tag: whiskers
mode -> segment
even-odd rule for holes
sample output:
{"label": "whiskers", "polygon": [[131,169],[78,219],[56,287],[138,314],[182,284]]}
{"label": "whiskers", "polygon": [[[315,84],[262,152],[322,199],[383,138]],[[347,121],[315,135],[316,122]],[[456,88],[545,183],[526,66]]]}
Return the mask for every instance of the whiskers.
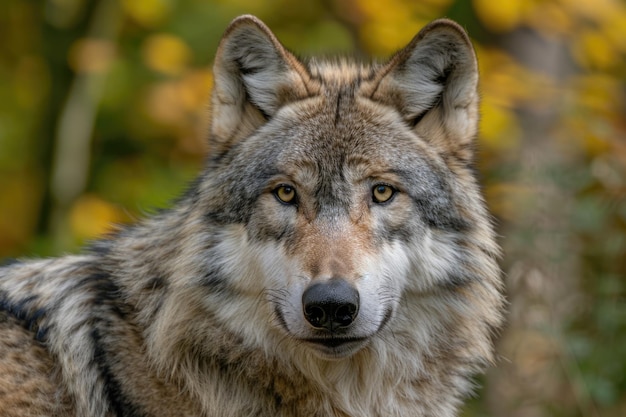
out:
{"label": "whiskers", "polygon": [[287,323],[283,312],[289,310],[298,311],[297,307],[290,301],[288,289],[284,288],[278,289],[264,289],[260,295],[263,303],[270,308],[267,309],[271,312],[270,319],[270,324],[281,327],[283,329],[287,332],[289,331],[289,327]]}
{"label": "whiskers", "polygon": [[264,301],[271,303],[275,306],[279,306],[283,307],[288,306],[293,307],[292,303],[288,300],[289,292],[285,287],[280,289],[266,289],[261,292],[260,296],[263,297]]}
{"label": "whiskers", "polygon": [[393,284],[391,279],[387,278],[383,282],[378,291],[378,304],[383,306],[383,314],[386,316],[383,318],[376,336],[386,343],[397,343],[401,340],[396,334],[393,327],[389,322],[393,321],[396,315],[396,311],[402,302],[401,294]]}
{"label": "whiskers", "polygon": [[284,315],[283,311],[299,311],[300,307],[293,304],[289,297],[290,294],[288,288],[283,288],[275,289],[270,288],[262,291],[259,295],[264,305],[266,305],[271,313],[268,319],[270,326],[278,330],[274,334],[274,340],[276,344],[273,347],[273,353],[286,351],[290,346],[300,346],[303,342],[293,337],[290,332],[288,324]]}

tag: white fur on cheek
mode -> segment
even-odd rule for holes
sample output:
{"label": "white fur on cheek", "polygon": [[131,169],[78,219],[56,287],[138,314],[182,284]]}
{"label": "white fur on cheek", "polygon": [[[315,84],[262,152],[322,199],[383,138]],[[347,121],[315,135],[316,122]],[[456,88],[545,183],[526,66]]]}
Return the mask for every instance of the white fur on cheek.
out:
{"label": "white fur on cheek", "polygon": [[416,246],[409,252],[411,268],[414,272],[415,278],[410,281],[408,289],[419,292],[427,291],[434,286],[446,282],[454,271],[455,266],[458,264],[458,257],[456,245],[444,234],[435,234],[431,229],[425,233],[422,241],[414,244]]}

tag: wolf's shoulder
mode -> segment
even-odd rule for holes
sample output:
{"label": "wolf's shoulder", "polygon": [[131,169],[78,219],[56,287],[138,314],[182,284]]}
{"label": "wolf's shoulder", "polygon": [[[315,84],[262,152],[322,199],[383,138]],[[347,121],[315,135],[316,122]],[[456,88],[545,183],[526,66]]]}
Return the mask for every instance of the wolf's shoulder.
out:
{"label": "wolf's shoulder", "polygon": [[87,254],[85,255],[70,255],[53,258],[26,260],[13,260],[0,267],[0,299],[15,298],[28,298],[43,296],[50,300],[54,296],[71,293],[86,287],[103,273],[101,257],[95,255]]}
{"label": "wolf's shoulder", "polygon": [[72,255],[62,257],[46,259],[17,261],[0,268],[0,312],[15,319],[24,329],[33,332],[36,340],[45,340],[47,331],[57,322],[72,322],[80,309],[84,310],[88,304],[97,305],[97,298],[114,297],[118,294],[109,275],[102,267],[99,257],[91,255]]}
{"label": "wolf's shoulder", "polygon": [[8,312],[0,310],[0,376],[0,415],[7,417],[44,415],[64,416],[71,415],[71,402],[67,393],[60,381],[60,372],[51,354],[41,342],[37,340],[33,332],[24,327],[21,321]]}

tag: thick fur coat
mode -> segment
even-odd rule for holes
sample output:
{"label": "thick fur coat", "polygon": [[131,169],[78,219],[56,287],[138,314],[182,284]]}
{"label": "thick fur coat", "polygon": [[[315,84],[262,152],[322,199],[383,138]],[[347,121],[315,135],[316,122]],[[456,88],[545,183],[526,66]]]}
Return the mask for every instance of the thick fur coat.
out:
{"label": "thick fur coat", "polygon": [[500,323],[503,304],[498,258],[499,250],[475,174],[474,145],[478,121],[477,62],[465,30],[450,20],[437,20],[426,27],[404,48],[384,64],[362,65],[344,61],[301,61],[286,50],[264,24],[250,15],[233,20],[220,43],[215,62],[210,151],[204,171],[173,207],[94,244],[82,254],[46,260],[17,262],[0,269],[0,414],[4,416],[117,416],[294,417],[455,416],[462,399],[472,391],[471,376],[493,362],[492,338]]}

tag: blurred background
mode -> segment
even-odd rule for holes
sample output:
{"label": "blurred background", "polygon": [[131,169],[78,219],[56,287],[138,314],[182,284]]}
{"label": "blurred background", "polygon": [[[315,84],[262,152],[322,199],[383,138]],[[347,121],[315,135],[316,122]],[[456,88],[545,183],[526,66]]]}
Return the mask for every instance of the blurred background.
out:
{"label": "blurred background", "polygon": [[219,39],[228,22],[240,13],[254,13],[266,22],[287,47],[302,55],[348,53],[359,58],[383,59],[407,43],[429,20],[445,16],[459,21],[473,37],[480,61],[482,99],[479,167],[488,202],[497,220],[510,307],[507,326],[498,343],[499,365],[480,381],[484,386],[462,411],[466,417],[626,416],[626,3],[621,0],[318,0],[1,0],[0,15],[0,257],[51,256],[79,250],[81,244],[107,231],[111,223],[132,222],[157,208],[166,206],[198,171],[207,150],[208,100],[212,83],[211,64]]}

